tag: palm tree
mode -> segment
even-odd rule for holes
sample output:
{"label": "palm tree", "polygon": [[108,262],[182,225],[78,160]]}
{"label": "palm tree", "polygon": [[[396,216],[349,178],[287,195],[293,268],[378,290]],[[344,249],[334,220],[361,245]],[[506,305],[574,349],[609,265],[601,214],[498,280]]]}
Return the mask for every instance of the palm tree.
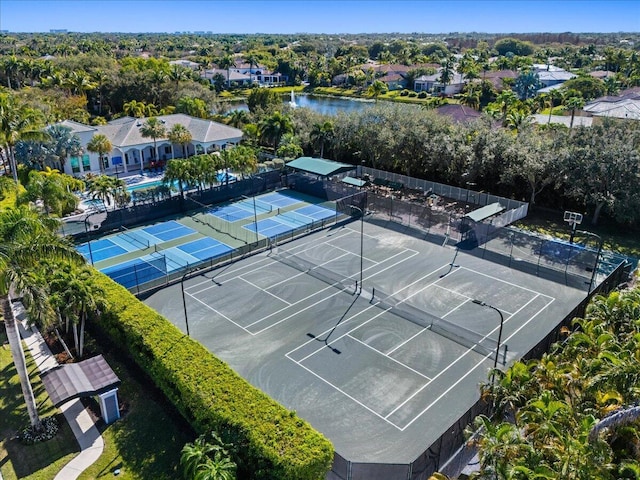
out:
{"label": "palm tree", "polygon": [[50,279],[49,284],[52,305],[56,308],[65,324],[68,333],[70,323],[73,330],[76,351],[79,357],[83,357],[84,349],[84,336],[86,320],[104,308],[105,302],[104,290],[95,283],[93,273],[86,267],[78,268],[70,263],[54,269],[48,276]]}
{"label": "palm tree", "polygon": [[88,143],[86,147],[89,152],[93,153],[97,153],[99,157],[99,161],[100,171],[104,173],[105,165],[103,159],[106,160],[106,155],[111,151],[113,147],[109,139],[103,134],[95,134]]}
{"label": "palm tree", "polygon": [[[140,129],[140,132],[143,138],[152,138],[154,145],[154,159],[157,161],[159,157],[157,147],[157,139],[166,137],[167,134],[165,125],[156,117],[151,117],[144,123]],[[141,169],[142,167],[142,161],[141,163]]]}
{"label": "palm tree", "polygon": [[139,101],[135,100],[132,100],[123,104],[123,110],[126,115],[132,116],[136,118],[144,118],[146,110],[146,106],[144,102]]}
{"label": "palm tree", "polygon": [[250,53],[247,53],[244,59],[250,66],[250,84],[253,85],[252,70],[253,65],[257,65],[258,57],[254,53],[248,52]]}
{"label": "palm tree", "polygon": [[320,145],[320,158],[323,158],[324,146],[328,142],[333,138],[334,134],[334,127],[332,121],[326,121],[322,123],[318,123],[314,124],[310,133],[310,137],[314,143]]}
{"label": "palm tree", "polygon": [[64,258],[79,262],[83,261],[71,244],[56,233],[59,226],[59,221],[46,217],[25,206],[17,208],[10,208],[0,211],[0,275],[3,280],[0,284],[0,300],[7,336],[25,400],[31,425],[37,429],[41,425],[32,388],[29,381],[24,353],[9,296],[16,293],[22,295],[23,303],[29,310],[29,318],[33,321],[45,322],[52,319],[52,310],[40,284],[31,273],[33,267],[45,258],[54,260]]}
{"label": "palm tree", "polygon": [[126,185],[123,180],[105,175],[98,175],[87,181],[87,187],[93,199],[101,199],[106,205],[111,205],[111,199],[116,199],[125,188]]}
{"label": "palm tree", "polygon": [[174,151],[173,144],[179,144],[182,146],[184,158],[188,158],[188,153],[187,146],[192,140],[192,136],[190,132],[184,125],[180,124],[175,124],[171,129],[168,134],[168,138],[172,145],[172,158],[174,158]]}
{"label": "palm tree", "polygon": [[163,179],[163,183],[166,185],[172,185],[177,183],[178,185],[181,200],[184,200],[184,185],[190,185],[194,180],[192,163],[185,159],[172,159],[167,162],[166,168]]}
{"label": "palm tree", "polygon": [[68,127],[59,124],[55,124],[46,129],[51,141],[51,147],[49,147],[49,155],[54,161],[52,166],[63,171],[67,160],[70,156],[79,156],[82,152],[81,143],[79,137]]}
{"label": "palm tree", "polygon": [[285,115],[278,111],[275,111],[272,115],[264,119],[260,125],[260,133],[262,138],[266,141],[273,141],[274,154],[282,136],[286,133],[293,133],[294,129],[293,124],[289,116]]}
{"label": "palm tree", "polygon": [[176,90],[179,86],[179,82],[188,79],[190,72],[188,69],[179,65],[172,65],[171,69],[168,75],[168,78],[176,83]]}
{"label": "palm tree", "polygon": [[388,91],[387,85],[379,80],[375,80],[367,89],[367,94],[375,99],[376,104],[379,98],[378,97]]}
{"label": "palm tree", "polygon": [[47,134],[42,128],[44,123],[41,112],[34,109],[19,105],[15,102],[14,98],[7,94],[0,94],[0,145],[5,151],[12,173],[15,182],[18,183],[17,170],[17,166],[14,153],[15,146],[19,141],[30,140],[42,140],[48,138]]}
{"label": "palm tree", "polygon": [[570,129],[572,129],[574,121],[575,115],[575,111],[583,107],[584,105],[584,101],[582,97],[576,96],[571,96],[565,100],[564,105],[569,109],[571,109]]}
{"label": "palm tree", "polygon": [[226,69],[227,71],[227,88],[230,88],[230,68],[235,65],[234,57],[228,54],[220,58],[217,63],[218,63],[218,67],[221,69]]}
{"label": "palm tree", "polygon": [[249,121],[249,116],[246,110],[237,109],[228,113],[227,118],[227,124],[232,126],[236,128],[240,128]]}

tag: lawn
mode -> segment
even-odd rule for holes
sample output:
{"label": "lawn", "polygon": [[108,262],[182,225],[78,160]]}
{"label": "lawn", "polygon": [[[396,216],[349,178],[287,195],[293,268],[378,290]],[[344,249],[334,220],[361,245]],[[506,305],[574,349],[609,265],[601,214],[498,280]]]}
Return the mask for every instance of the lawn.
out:
{"label": "lawn", "polygon": [[37,368],[31,356],[27,353],[27,366],[30,376],[40,415],[44,417],[57,413],[61,428],[57,436],[52,440],[31,446],[25,446],[12,437],[23,427],[28,425],[29,421],[18,377],[12,359],[3,323],[0,326],[0,375],[4,381],[0,383],[0,471],[4,480],[24,479],[29,480],[51,480],[67,461],[70,461],[80,449],[70,428],[59,411],[53,407],[40,380]]}
{"label": "lawn", "polygon": [[[107,427],[101,420],[97,424],[103,435],[105,450],[97,462],[79,477],[84,480],[112,476],[115,469],[121,469],[118,478],[134,480],[167,479],[181,478],[177,471],[181,447],[195,436],[179,416],[159,400],[154,388],[139,381],[133,372],[107,352],[104,356],[122,381],[119,393],[120,402],[125,406],[122,418]],[[3,325],[0,325],[0,374],[4,381],[0,385],[0,471],[4,480],[24,479],[29,480],[50,480],[78,453],[78,446],[64,417],[60,413],[61,432],[53,440],[34,446],[25,446],[11,439],[20,427],[28,423],[28,418],[16,372],[12,360]],[[51,404],[42,385],[34,362],[28,354],[28,366],[40,414],[44,416],[55,414],[57,410]],[[90,401],[92,410],[98,410],[95,401]]]}

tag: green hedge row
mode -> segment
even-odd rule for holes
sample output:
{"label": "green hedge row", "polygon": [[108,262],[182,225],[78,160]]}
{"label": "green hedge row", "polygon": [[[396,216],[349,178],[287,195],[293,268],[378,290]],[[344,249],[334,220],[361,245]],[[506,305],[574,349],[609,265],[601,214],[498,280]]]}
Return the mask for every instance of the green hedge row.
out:
{"label": "green hedge row", "polygon": [[239,376],[226,364],[214,356],[199,343],[187,337],[166,319],[137,299],[124,288],[97,271],[97,280],[106,293],[108,306],[98,326],[99,331],[122,348],[150,377],[199,434],[214,430],[227,442],[232,442],[235,447],[234,461],[238,464],[238,477],[260,480],[319,480],[324,478],[331,465],[334,450],[328,440],[293,412],[289,411]]}

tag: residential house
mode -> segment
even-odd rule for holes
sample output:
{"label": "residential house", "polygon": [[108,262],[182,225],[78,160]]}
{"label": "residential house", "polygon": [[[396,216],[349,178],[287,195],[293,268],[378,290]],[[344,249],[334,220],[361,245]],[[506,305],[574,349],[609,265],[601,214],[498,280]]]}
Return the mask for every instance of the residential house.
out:
{"label": "residential house", "polygon": [[583,111],[593,116],[598,116],[627,119],[640,120],[640,87],[636,87],[625,90],[616,96],[607,96],[601,97],[590,102],[584,106]]}
{"label": "residential house", "polygon": [[169,62],[170,65],[177,65],[191,70],[196,71],[200,69],[200,64],[186,59],[182,59],[178,60],[174,60]]}
{"label": "residential house", "polygon": [[490,82],[496,90],[496,91],[500,92],[506,89],[510,88],[505,81],[505,79],[509,79],[513,81],[518,77],[518,73],[512,70],[506,69],[508,70],[500,70],[483,72],[480,79],[477,79],[477,81],[485,80]]}
{"label": "residential house", "polygon": [[561,68],[552,65],[544,64],[534,64],[532,67],[534,72],[537,73],[540,81],[545,87],[561,84],[571,79],[576,78],[576,75]]}
{"label": "residential house", "polygon": [[[143,168],[158,164],[163,165],[168,159],[189,157],[196,154],[209,153],[227,148],[227,146],[239,143],[243,135],[241,130],[219,123],[182,114],[158,116],[159,121],[165,125],[167,132],[176,124],[180,124],[187,128],[192,136],[192,141],[186,145],[173,145],[166,137],[156,139],[158,155],[156,156],[153,139],[143,137],[140,130],[146,119],[123,117],[99,126],[91,126],[68,120],[60,123],[70,128],[79,137],[84,154],[78,157],[71,157],[64,167],[64,173],[79,176],[91,173],[126,174],[132,172],[140,172]],[[103,134],[109,139],[113,147],[103,160],[104,164],[100,165],[98,154],[87,151],[86,147],[95,134]]]}
{"label": "residential house", "polygon": [[414,91],[421,92],[423,91],[434,94],[449,96],[457,94],[461,92],[465,84],[465,80],[463,75],[458,73],[452,73],[450,82],[446,85],[441,82],[441,71],[432,75],[424,75],[415,79],[414,84]]}
{"label": "residential house", "polygon": [[452,120],[457,123],[468,123],[476,120],[483,116],[480,112],[468,106],[457,104],[448,104],[437,107],[435,110],[438,115],[449,117]]}

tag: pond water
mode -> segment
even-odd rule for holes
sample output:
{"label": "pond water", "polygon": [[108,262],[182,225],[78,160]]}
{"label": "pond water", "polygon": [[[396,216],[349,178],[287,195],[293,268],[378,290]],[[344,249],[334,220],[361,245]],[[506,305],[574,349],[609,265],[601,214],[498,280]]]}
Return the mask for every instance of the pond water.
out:
{"label": "pond water", "polygon": [[[334,116],[341,112],[347,112],[360,111],[367,108],[371,108],[375,103],[374,101],[334,97],[330,97],[307,95],[295,95],[295,102],[298,108],[308,108],[316,112],[326,115]],[[229,103],[228,112],[235,109],[248,111],[247,103],[239,102],[237,103]],[[283,103],[288,105],[290,101],[290,96],[288,95],[283,98]]]}

